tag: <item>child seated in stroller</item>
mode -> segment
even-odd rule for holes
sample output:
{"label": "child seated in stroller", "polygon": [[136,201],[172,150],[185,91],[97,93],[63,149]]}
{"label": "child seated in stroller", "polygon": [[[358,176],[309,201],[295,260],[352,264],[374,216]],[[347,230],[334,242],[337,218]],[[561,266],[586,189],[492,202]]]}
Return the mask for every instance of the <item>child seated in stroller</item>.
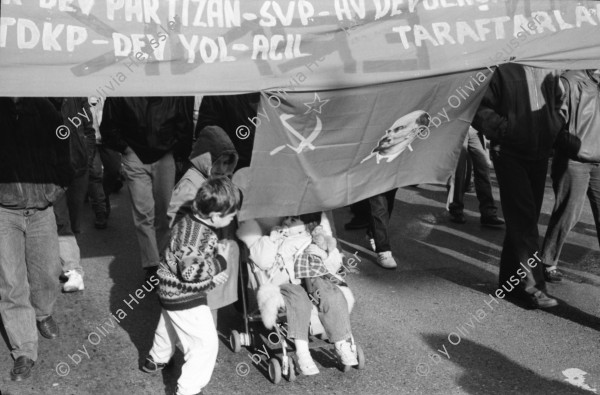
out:
{"label": "child seated in stroller", "polygon": [[351,339],[350,313],[354,300],[348,286],[335,274],[343,262],[338,249],[325,250],[314,243],[311,233],[319,224],[330,235],[329,224],[324,214],[319,213],[295,217],[287,217],[281,222],[281,226],[274,226],[268,236],[264,236],[259,224],[253,219],[240,224],[237,236],[249,247],[251,259],[261,271],[265,280],[259,290],[257,296],[261,317],[266,327],[271,330],[275,325],[279,308],[285,308],[288,326],[288,336],[294,340],[299,369],[303,375],[318,375],[319,371],[310,354],[308,344],[308,336],[313,301],[318,309],[319,318],[343,365],[352,366],[358,364],[356,354],[348,340]]}

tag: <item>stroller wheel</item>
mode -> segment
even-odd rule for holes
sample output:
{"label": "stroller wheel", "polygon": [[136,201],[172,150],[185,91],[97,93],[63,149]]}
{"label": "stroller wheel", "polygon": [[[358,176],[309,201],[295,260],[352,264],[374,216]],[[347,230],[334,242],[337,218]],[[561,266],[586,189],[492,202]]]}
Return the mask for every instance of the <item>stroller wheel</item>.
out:
{"label": "stroller wheel", "polygon": [[281,366],[279,361],[275,358],[271,358],[268,362],[268,371],[270,380],[275,384],[277,384],[281,381],[282,375]]}
{"label": "stroller wheel", "polygon": [[283,376],[290,382],[292,382],[296,380],[297,376],[296,376],[294,360],[293,359],[290,355],[287,356],[283,358],[287,358],[288,362],[288,368],[287,372],[288,373]]}
{"label": "stroller wheel", "polygon": [[241,351],[241,339],[239,331],[233,330],[230,335],[230,340],[229,338],[231,350],[232,349],[236,353]]}
{"label": "stroller wheel", "polygon": [[361,370],[365,368],[365,358],[364,353],[361,346],[360,345],[356,345],[357,351],[357,356],[358,364],[357,369]]}

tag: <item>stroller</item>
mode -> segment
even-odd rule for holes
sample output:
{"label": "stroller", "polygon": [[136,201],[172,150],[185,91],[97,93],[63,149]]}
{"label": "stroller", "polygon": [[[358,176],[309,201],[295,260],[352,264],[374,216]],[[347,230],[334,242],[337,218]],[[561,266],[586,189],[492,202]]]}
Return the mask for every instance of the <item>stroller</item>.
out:
{"label": "stroller", "polygon": [[[244,332],[232,330],[229,341],[231,349],[235,352],[239,352],[246,346],[252,353],[252,361],[258,364],[263,362],[263,357],[266,357],[268,376],[272,383],[277,384],[284,378],[291,382],[297,378],[296,363],[293,358],[295,352],[293,342],[287,337],[286,322],[286,316],[284,311],[279,312],[274,330],[268,332],[262,322],[256,296],[259,287],[268,281],[262,270],[250,259],[248,248],[244,243],[240,242],[240,269],[241,299],[244,327]],[[309,349],[319,349],[344,372],[349,371],[352,366],[342,364],[331,350],[333,344],[327,340],[323,326],[319,320],[317,308],[314,304],[314,299],[310,298],[313,302],[309,333]],[[351,347],[357,357],[358,362],[357,369],[362,370],[365,366],[365,358],[361,346],[356,344],[353,337],[351,337]],[[261,360],[256,362],[255,358]]]}

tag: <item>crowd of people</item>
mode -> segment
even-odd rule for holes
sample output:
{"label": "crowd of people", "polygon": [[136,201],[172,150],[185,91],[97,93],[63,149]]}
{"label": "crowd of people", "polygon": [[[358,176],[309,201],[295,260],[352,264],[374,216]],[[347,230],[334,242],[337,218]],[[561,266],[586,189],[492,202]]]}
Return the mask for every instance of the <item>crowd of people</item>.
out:
{"label": "crowd of people", "polygon": [[[107,229],[110,212],[110,196],[126,184],[146,282],[158,285],[158,296],[163,308],[151,351],[141,369],[152,374],[167,365],[177,345],[183,350],[185,362],[178,383],[178,394],[197,394],[210,380],[217,353],[216,310],[237,301],[240,250],[236,238],[245,242],[252,258],[268,277],[280,276],[275,293],[282,296],[279,307],[285,307],[298,353],[300,371],[307,375],[319,373],[306,344],[311,304],[316,304],[323,325],[345,365],[357,364],[352,348],[349,316],[353,299],[336,275],[342,261],[325,214],[287,218],[275,223],[239,223],[234,220],[243,200],[243,183],[232,183],[235,171],[250,166],[255,128],[250,120],[256,115],[260,94],[193,97],[114,97],[103,101],[97,98],[0,98],[0,228],[0,312],[15,363],[10,378],[18,381],[27,379],[37,358],[38,334],[51,339],[59,336],[59,328],[51,314],[61,286],[64,293],[84,290],[84,276],[77,241],[85,199],[90,201],[97,230]],[[566,237],[578,221],[587,195],[591,204],[597,231],[600,235],[600,70],[553,71],[508,63],[497,68],[466,137],[448,196],[449,219],[459,224],[465,222],[463,197],[468,183],[467,164],[471,159],[482,226],[506,228],[500,261],[499,285],[513,301],[535,308],[551,308],[558,302],[547,294],[546,282],[560,282],[563,276],[557,265]],[[396,269],[388,228],[396,193],[396,188],[352,205],[354,217],[346,226],[346,230],[367,229],[366,236],[383,269]],[[548,165],[553,155],[551,174],[556,199],[546,234],[540,249],[538,228]],[[490,182],[490,166],[482,137],[490,140],[490,157],[497,178],[504,221],[498,217]],[[235,136],[241,124],[251,132],[245,140]],[[270,293],[261,305],[273,307]],[[534,258],[543,264],[529,264]],[[526,261],[531,270],[523,270]]]}

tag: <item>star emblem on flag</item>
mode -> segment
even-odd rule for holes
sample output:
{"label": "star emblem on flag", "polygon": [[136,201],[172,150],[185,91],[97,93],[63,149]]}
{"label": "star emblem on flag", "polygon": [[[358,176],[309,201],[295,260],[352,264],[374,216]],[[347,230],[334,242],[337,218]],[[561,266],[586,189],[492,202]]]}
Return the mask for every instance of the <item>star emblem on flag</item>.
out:
{"label": "star emblem on flag", "polygon": [[321,100],[318,94],[318,93],[315,92],[315,96],[313,101],[308,103],[302,103],[309,108],[308,109],[304,114],[307,114],[313,111],[319,114],[323,113],[322,112],[322,107],[331,100],[327,99],[323,100]]}

